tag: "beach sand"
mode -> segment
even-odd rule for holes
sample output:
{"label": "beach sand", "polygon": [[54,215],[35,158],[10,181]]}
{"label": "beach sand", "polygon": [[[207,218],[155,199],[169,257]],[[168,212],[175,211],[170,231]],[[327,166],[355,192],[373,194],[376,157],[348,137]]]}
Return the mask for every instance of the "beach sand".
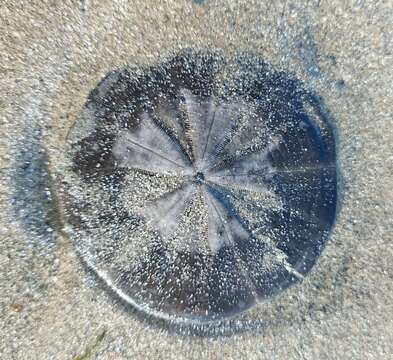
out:
{"label": "beach sand", "polygon": [[[0,92],[0,199],[0,308],[1,314],[0,359],[336,359],[391,359],[393,355],[393,249],[392,244],[393,216],[393,132],[392,127],[393,73],[392,69],[393,1],[310,1],[306,6],[296,2],[228,1],[152,0],[120,1],[65,1],[60,5],[54,2],[4,0],[0,5]],[[254,52],[276,67],[293,73],[323,98],[335,123],[340,173],[340,207],[335,228],[318,262],[304,281],[272,299],[260,304],[221,328],[191,334],[187,328],[174,328],[142,319],[110,296],[94,276],[86,271],[69,240],[63,236],[51,211],[54,202],[49,173],[61,156],[66,134],[78,116],[90,91],[108,71],[128,65],[149,65],[183,48],[217,49],[225,53]]]}

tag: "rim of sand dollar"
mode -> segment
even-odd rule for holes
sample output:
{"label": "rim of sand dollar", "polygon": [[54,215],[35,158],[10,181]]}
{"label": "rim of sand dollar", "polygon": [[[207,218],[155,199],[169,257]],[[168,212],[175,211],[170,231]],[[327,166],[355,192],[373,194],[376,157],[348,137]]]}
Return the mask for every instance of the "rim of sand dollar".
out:
{"label": "rim of sand dollar", "polygon": [[217,53],[187,50],[150,67],[118,70],[109,73],[91,92],[81,114],[68,134],[61,175],[60,197],[66,232],[83,260],[122,299],[144,313],[174,321],[209,322],[224,319],[240,313],[262,300],[268,299],[303,279],[313,266],[321,253],[335,221],[337,197],[337,180],[335,140],[331,124],[319,98],[308,92],[300,82],[284,72],[275,70],[258,57],[245,53],[231,58]]}

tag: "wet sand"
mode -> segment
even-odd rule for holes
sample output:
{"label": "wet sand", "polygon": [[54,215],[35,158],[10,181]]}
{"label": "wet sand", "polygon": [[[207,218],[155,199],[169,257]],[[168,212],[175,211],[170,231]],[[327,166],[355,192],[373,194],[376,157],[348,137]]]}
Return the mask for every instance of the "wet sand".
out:
{"label": "wet sand", "polygon": [[[0,185],[1,189],[0,244],[0,305],[2,321],[0,351],[1,359],[70,359],[84,355],[92,359],[205,359],[309,359],[390,359],[393,352],[392,265],[393,156],[392,105],[392,33],[393,3],[339,2],[310,2],[307,6],[285,3],[270,5],[257,1],[206,1],[138,1],[128,4],[122,1],[84,1],[61,5],[37,1],[22,5],[7,1],[0,5],[1,93]],[[292,72],[322,97],[335,122],[341,178],[340,186],[341,204],[335,228],[321,257],[305,280],[272,300],[261,304],[221,328],[190,335],[187,328],[177,329],[145,320],[117,302],[83,266],[69,240],[61,234],[50,210],[53,200],[35,194],[39,191],[50,191],[50,182],[40,181],[47,175],[37,172],[32,164],[41,164],[38,168],[57,166],[67,132],[78,116],[89,92],[109,70],[133,64],[150,64],[185,47],[219,49],[229,54],[240,51],[256,53],[275,66]],[[39,149],[46,149],[47,159]]]}

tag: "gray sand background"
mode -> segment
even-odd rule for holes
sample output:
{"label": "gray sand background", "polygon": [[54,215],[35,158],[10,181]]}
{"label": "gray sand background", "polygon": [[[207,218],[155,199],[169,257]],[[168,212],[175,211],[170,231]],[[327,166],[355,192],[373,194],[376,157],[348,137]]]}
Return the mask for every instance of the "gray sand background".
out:
{"label": "gray sand background", "polygon": [[[0,359],[116,359],[393,359],[393,235],[393,137],[392,122],[393,80],[392,42],[393,1],[310,1],[306,2],[228,1],[150,1],[4,1],[0,2],[0,267]],[[144,321],[114,301],[83,268],[70,242],[43,220],[50,209],[36,205],[51,203],[43,194],[51,189],[46,175],[38,176],[34,166],[24,167],[20,163],[41,164],[38,169],[56,167],[61,157],[65,134],[78,116],[89,92],[108,71],[129,64],[150,64],[184,47],[220,49],[227,53],[252,50],[277,67],[291,71],[322,96],[336,123],[341,177],[341,206],[336,225],[326,248],[317,264],[303,282],[270,301],[261,304],[237,319],[216,336],[192,336]]]}

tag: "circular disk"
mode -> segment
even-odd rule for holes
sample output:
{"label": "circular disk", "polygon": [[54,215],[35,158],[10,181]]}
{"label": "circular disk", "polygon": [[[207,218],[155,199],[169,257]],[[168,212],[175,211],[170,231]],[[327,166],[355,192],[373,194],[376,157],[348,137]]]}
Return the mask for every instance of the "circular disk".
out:
{"label": "circular disk", "polygon": [[145,313],[167,319],[206,322],[228,317],[249,308],[259,300],[271,297],[303,278],[309,271],[320,254],[335,220],[337,189],[335,144],[332,130],[317,98],[308,93],[299,82],[283,72],[276,71],[257,57],[245,54],[230,59],[216,53],[187,51],[149,68],[126,69],[109,73],[91,93],[81,115],[68,135],[61,195],[69,235],[85,262],[123,299]]}

